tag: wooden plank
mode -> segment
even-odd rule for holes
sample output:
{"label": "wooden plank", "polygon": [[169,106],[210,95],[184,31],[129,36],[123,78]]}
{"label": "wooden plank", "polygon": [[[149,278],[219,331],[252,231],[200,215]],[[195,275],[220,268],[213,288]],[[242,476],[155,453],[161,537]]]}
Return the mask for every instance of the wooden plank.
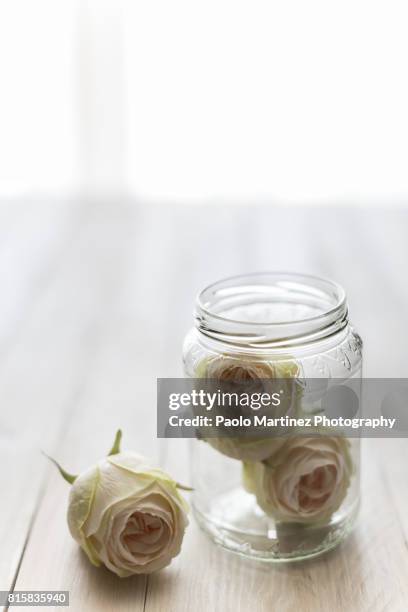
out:
{"label": "wooden plank", "polygon": [[[162,265],[155,253],[155,244],[144,241],[142,236],[135,235],[137,224],[129,229],[131,219],[120,217],[114,217],[104,231],[99,227],[98,234],[93,236],[93,245],[106,251],[110,244],[113,253],[121,251],[122,255],[116,266],[101,259],[99,272],[102,276],[106,295],[111,297],[108,303],[105,299],[94,341],[99,349],[92,365],[87,371],[87,380],[80,395],[72,406],[56,451],[59,460],[74,472],[85,468],[107,451],[117,428],[122,426],[124,433],[124,445],[150,456],[157,455],[155,440],[155,409],[156,389],[151,367],[158,358],[156,343],[152,344],[152,335],[162,327],[160,315],[164,308],[164,303],[149,301],[147,310],[144,298],[151,289],[151,274]],[[144,609],[145,577],[120,581],[106,571],[91,567],[70,537],[65,521],[68,487],[52,477],[48,485],[32,529],[16,584],[16,589],[29,589],[42,588],[70,590],[73,609],[111,610],[118,606],[124,610]],[[38,564],[38,553],[47,537],[47,550],[41,553],[43,563]],[[149,258],[149,267],[145,267],[145,257]],[[143,219],[138,218],[137,223],[143,223]]]}
{"label": "wooden plank", "polygon": [[[25,367],[10,366],[10,390],[1,396],[12,405],[22,406],[24,395],[12,402],[19,373],[26,378],[46,329],[57,330],[60,322],[75,308],[67,330],[45,341],[47,362],[56,346],[64,346],[65,357],[50,370],[36,363],[31,377],[41,374],[44,385],[48,372],[63,387],[53,429],[61,428],[57,445],[49,439],[49,448],[72,472],[87,466],[106,450],[118,425],[125,429],[124,445],[154,457],[179,480],[189,483],[188,442],[177,440],[157,444],[155,436],[155,377],[180,375],[181,340],[189,325],[195,292],[215,278],[244,271],[288,268],[329,275],[346,285],[358,319],[362,319],[364,337],[370,348],[369,373],[381,371],[384,352],[390,341],[381,325],[384,310],[395,319],[407,300],[404,291],[395,294],[395,283],[384,278],[394,259],[408,254],[403,238],[408,216],[387,220],[387,230],[395,245],[386,265],[373,276],[372,265],[382,256],[368,237],[358,257],[350,247],[350,236],[356,241],[366,231],[368,214],[357,210],[349,214],[318,209],[286,210],[259,207],[245,208],[220,207],[212,214],[207,207],[128,208],[107,207],[84,212],[81,237],[64,265],[65,271],[44,302],[40,301],[16,351],[17,364],[26,358]],[[267,610],[366,611],[405,609],[407,565],[406,489],[402,465],[397,456],[384,463],[382,441],[369,440],[366,445],[362,514],[355,534],[335,552],[314,561],[288,566],[269,566],[243,560],[213,545],[191,520],[181,555],[164,571],[151,577],[122,580],[90,566],[69,537],[65,521],[67,487],[52,470],[48,470],[47,486],[28,539],[16,585],[18,589],[69,589],[74,610],[182,610]],[[34,396],[42,419],[49,417],[57,394],[53,387],[43,393],[49,397],[41,410],[39,389]],[[389,357],[393,365],[404,363],[401,345]],[[388,288],[382,304],[373,305],[381,287]],[[382,220],[379,213],[371,223],[375,235]],[[14,490],[13,508],[21,498],[22,490]],[[28,390],[36,389],[28,375]],[[29,415],[27,432],[35,420]]]}
{"label": "wooden plank", "polygon": [[[115,241],[114,252],[109,252],[110,217],[102,225],[98,212],[81,210],[79,217],[76,210],[64,230],[77,229],[68,232],[66,254],[61,256],[59,266],[54,260],[55,276],[45,283],[41,294],[34,288],[31,299],[25,306],[28,315],[4,361],[0,374],[0,402],[8,409],[2,411],[1,420],[0,452],[3,465],[10,464],[11,468],[0,470],[1,490],[10,492],[1,504],[0,540],[2,551],[0,558],[0,582],[3,589],[9,588],[13,583],[37,501],[41,484],[45,474],[46,463],[40,452],[41,448],[51,451],[63,424],[62,418],[69,418],[69,413],[86,380],[91,363],[98,351],[105,316],[110,310],[104,306],[108,299],[106,281],[106,262],[110,264],[111,276],[115,273],[115,262],[124,254]],[[43,224],[39,223],[35,230],[40,231],[49,220],[45,213]],[[95,237],[95,230],[100,239],[97,245],[89,249]],[[16,248],[26,248],[25,234],[21,243],[17,242]],[[52,252],[46,259],[47,266],[53,259]],[[63,248],[61,237],[57,242],[59,249]],[[15,524],[15,529],[10,529],[9,524]]]}
{"label": "wooden plank", "polygon": [[[52,393],[46,398],[39,385],[43,373],[40,366],[45,356],[43,349],[48,346],[50,335],[43,332],[40,345],[37,331],[32,329],[35,333],[35,353],[33,349],[33,334],[27,333],[25,344],[21,335],[25,329],[30,328],[29,322],[42,293],[47,287],[45,280],[49,278],[57,257],[67,245],[67,233],[70,227],[70,216],[64,208],[58,210],[46,208],[41,212],[17,204],[7,218],[8,232],[4,226],[0,251],[0,282],[4,290],[0,312],[0,401],[2,408],[0,414],[0,462],[3,467],[0,471],[0,488],[3,493],[0,508],[0,544],[2,552],[0,556],[0,588],[8,588],[12,585],[38,495],[41,473],[38,449],[38,431],[33,431],[32,423],[40,424],[42,406],[52,409]],[[54,339],[53,354],[58,350],[58,329],[51,334]]]}

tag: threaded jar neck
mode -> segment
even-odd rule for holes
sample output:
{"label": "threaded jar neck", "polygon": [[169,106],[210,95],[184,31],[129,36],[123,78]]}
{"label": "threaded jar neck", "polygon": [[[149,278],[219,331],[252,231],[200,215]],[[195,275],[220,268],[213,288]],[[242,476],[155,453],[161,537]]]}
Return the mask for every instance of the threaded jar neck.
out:
{"label": "threaded jar neck", "polygon": [[217,282],[204,289],[197,298],[195,314],[196,326],[199,332],[208,338],[242,348],[255,348],[260,349],[283,348],[311,343],[329,337],[345,328],[348,323],[348,313],[346,297],[343,288],[334,282],[314,276],[290,273],[258,273],[254,274],[232,277]]}

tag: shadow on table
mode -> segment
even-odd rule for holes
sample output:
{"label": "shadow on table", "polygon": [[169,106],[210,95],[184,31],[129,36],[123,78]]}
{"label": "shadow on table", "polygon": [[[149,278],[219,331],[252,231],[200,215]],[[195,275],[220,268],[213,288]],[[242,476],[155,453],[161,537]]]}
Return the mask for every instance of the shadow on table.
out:
{"label": "shadow on table", "polygon": [[[321,610],[321,601],[335,601],[349,612],[360,612],[362,603],[365,596],[361,589],[364,579],[364,547],[357,534],[351,534],[347,540],[331,551],[313,559],[289,563],[267,563],[240,557],[211,543],[204,534],[199,533],[195,545],[199,544],[199,550],[208,548],[207,555],[202,556],[218,567],[223,577],[231,581],[232,595],[247,582],[250,586],[257,578],[261,580],[265,603],[275,596],[277,587],[276,578],[287,589],[294,589],[299,594],[306,593],[309,603],[315,602],[317,610]],[[193,580],[195,596],[201,599],[213,596],[214,584],[206,581],[206,572],[199,554],[196,569],[200,576],[200,580],[194,579],[189,566],[183,564],[183,554],[166,569],[149,576],[140,575],[122,579],[113,574],[103,567],[97,568],[91,566],[83,553],[78,553],[78,589],[81,594],[86,593],[94,606],[100,604],[99,610],[134,610],[143,609],[147,590],[156,603],[166,601],[172,593],[176,598],[180,589],[186,589],[188,583]]]}
{"label": "shadow on table", "polygon": [[[98,610],[117,610],[128,609],[125,604],[129,603],[129,609],[138,610],[138,603],[143,610],[147,581],[146,575],[137,575],[125,578],[118,577],[103,566],[99,567],[92,566],[83,551],[78,550],[77,558],[78,570],[77,580],[79,593],[81,593],[81,598],[86,600],[92,599],[93,606],[99,605]],[[70,604],[74,606],[75,602],[73,600]],[[76,596],[74,592],[71,600]]]}

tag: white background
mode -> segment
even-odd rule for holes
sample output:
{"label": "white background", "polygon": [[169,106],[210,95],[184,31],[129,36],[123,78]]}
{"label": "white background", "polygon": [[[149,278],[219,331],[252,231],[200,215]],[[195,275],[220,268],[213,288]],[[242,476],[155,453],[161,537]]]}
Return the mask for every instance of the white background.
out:
{"label": "white background", "polygon": [[103,197],[125,192],[138,199],[170,201],[296,202],[388,204],[408,201],[408,166],[407,3],[402,1],[330,0],[234,0],[147,0],[118,2],[114,0],[1,0],[0,11],[0,197],[44,194],[62,196],[83,193]]}

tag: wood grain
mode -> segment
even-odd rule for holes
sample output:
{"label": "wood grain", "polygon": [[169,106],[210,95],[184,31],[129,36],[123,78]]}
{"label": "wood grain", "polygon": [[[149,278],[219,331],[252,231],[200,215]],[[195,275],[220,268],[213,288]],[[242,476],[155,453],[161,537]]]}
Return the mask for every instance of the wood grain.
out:
{"label": "wood grain", "polygon": [[63,589],[71,592],[71,607],[75,612],[112,610],[183,611],[270,611],[404,611],[408,594],[408,483],[405,471],[408,449],[407,440],[365,440],[362,513],[355,534],[337,550],[317,560],[289,566],[269,566],[243,560],[213,545],[191,520],[181,555],[165,571],[153,576],[120,580],[106,571],[91,567],[69,536],[65,520],[68,487],[39,453],[41,448],[57,457],[71,472],[82,470],[106,452],[118,427],[124,428],[124,446],[146,453],[187,484],[189,480],[188,444],[181,439],[157,443],[155,435],[155,377],[181,375],[181,340],[192,322],[191,315],[196,292],[215,278],[252,270],[287,269],[331,276],[346,286],[352,317],[365,342],[365,374],[369,376],[407,376],[406,359],[408,289],[402,280],[408,259],[408,213],[402,210],[379,210],[304,208],[150,205],[120,202],[111,204],[0,206],[0,285],[5,291],[0,307],[0,488],[0,589]]}

